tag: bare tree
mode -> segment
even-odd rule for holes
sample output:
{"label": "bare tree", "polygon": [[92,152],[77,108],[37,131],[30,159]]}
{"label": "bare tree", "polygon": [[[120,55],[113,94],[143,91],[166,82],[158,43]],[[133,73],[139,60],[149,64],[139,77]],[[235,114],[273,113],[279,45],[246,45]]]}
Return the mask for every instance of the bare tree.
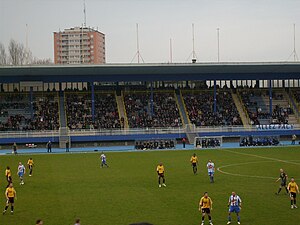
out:
{"label": "bare tree", "polygon": [[19,43],[17,42],[13,39],[11,39],[8,46],[9,58],[9,64],[14,65],[14,66],[27,64],[28,65],[47,64],[52,64],[51,59],[39,59],[35,57],[33,57],[32,52],[31,53],[30,49],[26,49],[22,43]]}
{"label": "bare tree", "polygon": [[8,46],[9,56],[10,63],[13,65],[19,65],[19,59],[18,48],[18,44],[15,40],[11,39]]}
{"label": "bare tree", "polygon": [[14,66],[18,65],[22,65],[26,63],[28,63],[26,59],[28,56],[29,54],[31,57],[31,53],[30,50],[26,50],[23,44],[21,43],[16,42],[14,39],[11,39],[8,46],[9,58],[10,64],[14,65]]}
{"label": "bare tree", "polygon": [[32,65],[48,65],[52,64],[52,62],[50,58],[43,59],[39,59],[35,57],[34,57],[31,62]]}
{"label": "bare tree", "polygon": [[5,48],[3,44],[1,42],[0,44],[0,65],[6,65],[7,63],[7,57]]}

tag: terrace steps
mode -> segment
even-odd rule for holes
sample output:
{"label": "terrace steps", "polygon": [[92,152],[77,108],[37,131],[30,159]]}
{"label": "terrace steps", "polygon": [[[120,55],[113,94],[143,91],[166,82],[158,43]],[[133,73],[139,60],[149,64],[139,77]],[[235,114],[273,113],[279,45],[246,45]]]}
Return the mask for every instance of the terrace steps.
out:
{"label": "terrace steps", "polygon": [[64,101],[65,103],[64,93],[65,92],[61,91],[59,93],[59,120],[60,126],[61,128],[65,128],[67,126],[66,117],[66,113],[65,106]]}
{"label": "terrace steps", "polygon": [[189,120],[188,117],[185,107],[184,102],[181,95],[177,93],[176,96],[176,103],[177,101],[179,111],[182,118],[182,121],[184,126],[188,124],[189,124]]}
{"label": "terrace steps", "polygon": [[190,121],[188,117],[187,110],[186,110],[184,101],[182,97],[181,93],[176,93],[176,103],[177,101],[179,111],[183,122],[183,126],[186,127],[186,132],[187,138],[190,144],[193,144],[196,137],[198,137],[198,133],[194,132],[193,133],[194,125],[190,123]]}
{"label": "terrace steps", "polygon": [[247,113],[243,108],[243,107],[242,103],[238,97],[238,95],[234,93],[232,93],[232,97],[235,105],[238,111],[242,121],[243,125],[245,128],[249,128],[250,127],[249,122],[248,115],[245,113]]}
{"label": "terrace steps", "polygon": [[124,102],[123,94],[119,96],[117,95],[116,94],[117,109],[118,107],[119,116],[120,120],[123,116],[124,120],[124,129],[128,129],[129,128],[127,115]]}

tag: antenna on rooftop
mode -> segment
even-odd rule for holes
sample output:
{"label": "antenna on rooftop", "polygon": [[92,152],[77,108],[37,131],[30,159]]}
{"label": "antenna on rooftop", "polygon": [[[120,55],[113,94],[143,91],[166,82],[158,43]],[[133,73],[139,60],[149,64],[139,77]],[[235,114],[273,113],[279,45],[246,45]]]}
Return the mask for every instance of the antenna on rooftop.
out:
{"label": "antenna on rooftop", "polygon": [[29,64],[29,58],[28,43],[28,25],[26,22],[26,43],[24,44],[26,44],[25,48],[26,54],[26,64]]}
{"label": "antenna on rooftop", "polygon": [[220,28],[217,28],[217,61],[220,62]]}
{"label": "antenna on rooftop", "polygon": [[84,16],[84,27],[86,27],[86,7],[85,0],[84,1],[84,10],[83,8]]}
{"label": "antenna on rooftop", "polygon": [[194,27],[194,23],[192,23],[192,53],[190,55],[187,61],[191,58],[190,57],[192,57],[192,63],[196,63],[197,59],[197,56],[195,50],[195,42]]}
{"label": "antenna on rooftop", "polygon": [[137,51],[133,58],[131,62],[132,63],[137,56],[137,62],[140,63],[140,58],[144,64],[144,59],[142,57],[140,53],[139,42],[139,36],[138,23],[136,24],[136,28],[137,44]]}
{"label": "antenna on rooftop", "polygon": [[172,63],[173,59],[173,53],[172,44],[172,40],[170,37],[170,63]]}
{"label": "antenna on rooftop", "polygon": [[294,23],[293,26],[293,50],[291,54],[288,59],[288,60],[293,56],[295,62],[299,60],[298,57],[296,50],[296,35],[295,30],[296,32],[296,27]]}

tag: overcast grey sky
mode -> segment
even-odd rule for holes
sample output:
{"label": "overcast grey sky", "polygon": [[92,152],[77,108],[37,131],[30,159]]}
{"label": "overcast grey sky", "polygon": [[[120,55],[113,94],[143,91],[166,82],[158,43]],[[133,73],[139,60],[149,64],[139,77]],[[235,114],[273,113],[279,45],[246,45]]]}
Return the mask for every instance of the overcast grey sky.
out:
{"label": "overcast grey sky", "polygon": [[[195,27],[195,50],[199,61],[204,62],[217,61],[217,41],[216,28],[220,27],[220,55],[221,61],[282,61],[287,60],[293,49],[293,23],[296,23],[296,32],[298,44],[297,50],[300,55],[300,0],[295,0],[86,0],[87,18],[87,26],[98,27],[100,31],[106,34],[106,54],[108,63],[127,63],[131,61],[136,52],[136,23],[139,23],[140,50],[145,62],[169,62],[169,41],[172,37],[173,47],[173,62],[186,62],[192,51],[192,22]],[[35,56],[42,58],[53,58],[53,32],[61,29],[79,26],[83,23],[83,0],[0,0],[0,42],[7,45],[10,39],[13,38],[25,44],[26,22],[29,29],[29,46]]]}

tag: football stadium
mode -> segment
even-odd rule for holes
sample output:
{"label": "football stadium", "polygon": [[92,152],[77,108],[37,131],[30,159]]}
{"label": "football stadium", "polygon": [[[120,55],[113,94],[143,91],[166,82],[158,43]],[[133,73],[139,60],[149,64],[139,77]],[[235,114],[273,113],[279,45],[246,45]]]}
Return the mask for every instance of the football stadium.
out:
{"label": "football stadium", "polygon": [[7,198],[2,194],[0,207],[4,214],[0,218],[0,225],[29,225],[40,219],[47,225],[59,225],[70,224],[78,219],[87,225],[126,225],[133,224],[178,225],[204,224],[289,225],[299,224],[300,215],[296,200],[299,190],[296,184],[300,182],[300,62],[258,63],[197,63],[75,65],[15,66],[0,67],[0,188]]}

